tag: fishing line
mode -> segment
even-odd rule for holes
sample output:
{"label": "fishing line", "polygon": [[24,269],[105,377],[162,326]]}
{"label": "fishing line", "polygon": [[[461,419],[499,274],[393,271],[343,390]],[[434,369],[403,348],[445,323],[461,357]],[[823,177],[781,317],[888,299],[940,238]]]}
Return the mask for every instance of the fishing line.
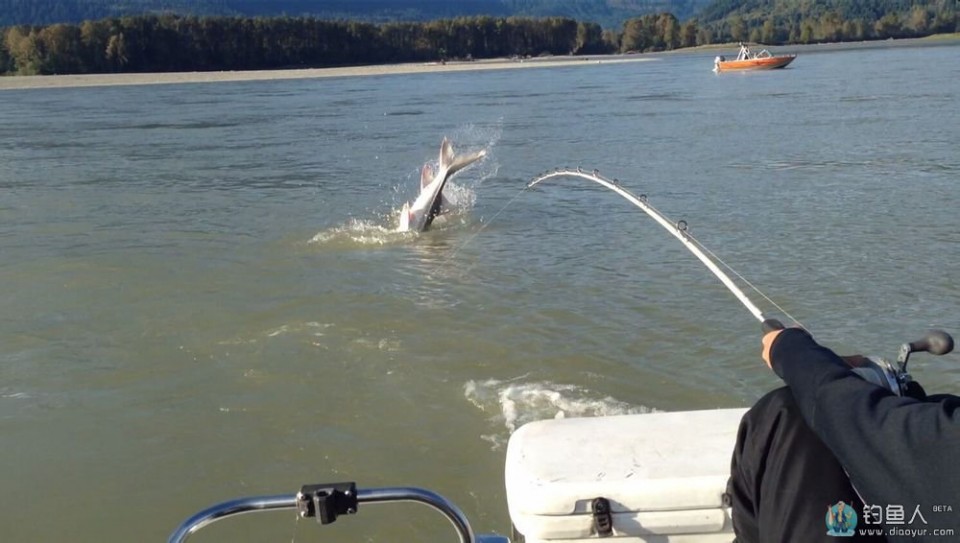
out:
{"label": "fishing line", "polygon": [[496,212],[491,216],[489,220],[483,223],[479,229],[468,237],[452,251],[450,255],[440,263],[441,265],[445,265],[457,255],[465,246],[471,242],[484,230],[505,210],[511,205],[527,191],[527,188],[522,189]]}
{"label": "fishing line", "polygon": [[732,273],[746,285],[783,314],[799,325],[803,326],[800,322],[767,296],[754,285],[690,234],[685,220],[673,221],[648,203],[646,194],[642,194],[638,197],[622,186],[618,179],[610,179],[600,175],[598,169],[589,174],[580,168],[574,169],[560,169],[539,174],[523,190],[528,190],[545,180],[561,177],[575,177],[595,182],[617,193],[638,207],[646,213],[686,246],[729,290],[761,324],[768,319],[750,299],[723,270],[718,267],[714,260]]}
{"label": "fishing line", "polygon": [[781,313],[802,327],[807,328],[799,321],[735,269],[693,236],[689,231],[687,221],[673,221],[647,202],[647,194],[635,195],[622,186],[618,179],[610,179],[602,176],[597,169],[587,173],[581,168],[560,168],[555,170],[539,174],[505,204],[487,221],[454,250],[441,264],[446,264],[470,243],[510,206],[525,193],[540,183],[553,178],[566,177],[582,178],[599,184],[615,192],[641,209],[681,242],[712,272],[757,320],[762,323],[768,319],[756,305],[721,267],[725,269],[739,279],[742,283]]}

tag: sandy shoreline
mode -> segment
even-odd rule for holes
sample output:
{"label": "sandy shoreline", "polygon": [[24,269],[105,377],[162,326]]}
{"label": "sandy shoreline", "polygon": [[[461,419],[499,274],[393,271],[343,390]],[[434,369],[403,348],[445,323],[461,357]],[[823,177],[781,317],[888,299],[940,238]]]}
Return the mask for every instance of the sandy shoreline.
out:
{"label": "sandy shoreline", "polygon": [[603,55],[590,57],[554,57],[518,60],[500,59],[467,62],[400,64],[331,68],[248,71],[150,73],[134,74],[103,74],[0,77],[0,90],[136,85],[200,83],[346,77],[389,75],[396,74],[433,73],[580,66],[648,61],[656,59],[638,55]]}
{"label": "sandy shoreline", "polygon": [[[467,62],[459,61],[442,64],[434,62],[328,68],[245,71],[148,73],[28,76],[0,76],[0,90],[139,85],[227,82],[370,76],[402,74],[433,73],[584,66],[602,64],[615,64],[661,60],[673,55],[702,54],[728,50],[735,54],[737,44],[714,44],[657,53],[543,57],[519,60],[507,59],[487,59]],[[772,53],[791,52],[795,53],[822,52],[836,50],[943,45],[960,45],[960,34],[946,34],[921,38],[769,47]]]}

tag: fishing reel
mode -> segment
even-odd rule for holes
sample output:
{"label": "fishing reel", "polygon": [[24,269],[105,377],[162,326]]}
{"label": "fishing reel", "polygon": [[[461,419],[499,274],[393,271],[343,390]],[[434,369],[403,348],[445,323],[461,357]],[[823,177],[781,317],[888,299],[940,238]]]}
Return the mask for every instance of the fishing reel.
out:
{"label": "fishing reel", "polygon": [[[895,365],[880,356],[862,356],[842,357],[846,363],[850,365],[852,371],[865,380],[876,385],[887,389],[899,396],[925,396],[921,387],[915,382],[907,371],[907,365],[911,354],[917,352],[925,352],[935,355],[943,355],[953,351],[954,341],[950,335],[941,330],[931,330],[922,339],[912,342],[901,344]],[[763,333],[784,328],[780,322],[774,319],[763,320]]]}
{"label": "fishing reel", "polygon": [[935,355],[943,355],[951,352],[954,346],[953,337],[941,330],[931,330],[922,339],[909,343],[905,343],[900,346],[895,366],[881,357],[872,356],[860,357],[852,357],[845,359],[851,366],[854,372],[868,382],[887,388],[899,396],[915,396],[918,392],[923,395],[922,390],[907,371],[907,364],[912,353],[919,352],[925,352]]}

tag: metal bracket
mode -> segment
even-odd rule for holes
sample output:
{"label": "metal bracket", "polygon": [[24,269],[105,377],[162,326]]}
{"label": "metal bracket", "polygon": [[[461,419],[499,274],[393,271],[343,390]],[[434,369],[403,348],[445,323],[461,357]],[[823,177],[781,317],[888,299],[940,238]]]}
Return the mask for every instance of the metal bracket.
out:
{"label": "metal bracket", "polygon": [[593,513],[594,527],[595,531],[599,537],[608,537],[612,535],[613,531],[611,510],[609,502],[606,498],[600,497],[594,499],[591,504]]}
{"label": "metal bracket", "polygon": [[910,343],[905,343],[900,346],[897,359],[898,367],[901,372],[905,372],[906,368],[911,352]]}
{"label": "metal bracket", "polygon": [[356,514],[358,507],[357,491],[355,482],[342,483],[304,485],[296,496],[298,512],[301,518],[316,517],[320,524],[325,525],[334,522],[338,516],[346,514]]}

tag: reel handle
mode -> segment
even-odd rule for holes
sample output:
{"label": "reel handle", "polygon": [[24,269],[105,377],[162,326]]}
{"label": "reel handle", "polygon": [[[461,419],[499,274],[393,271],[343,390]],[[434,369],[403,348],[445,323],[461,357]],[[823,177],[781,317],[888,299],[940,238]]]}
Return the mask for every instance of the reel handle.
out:
{"label": "reel handle", "polygon": [[954,346],[954,342],[951,336],[942,330],[931,330],[925,337],[917,341],[908,344],[909,352],[927,352],[934,355],[943,355],[952,351]]}
{"label": "reel handle", "polygon": [[762,331],[764,335],[773,331],[780,330],[784,329],[785,327],[779,320],[775,319],[767,319],[762,322]]}
{"label": "reel handle", "polygon": [[918,352],[927,352],[934,355],[943,355],[952,351],[954,346],[953,338],[948,334],[941,330],[930,330],[923,338],[915,342],[905,343],[901,345],[897,360],[898,364],[898,368],[901,373],[905,373],[907,364],[911,353]]}

